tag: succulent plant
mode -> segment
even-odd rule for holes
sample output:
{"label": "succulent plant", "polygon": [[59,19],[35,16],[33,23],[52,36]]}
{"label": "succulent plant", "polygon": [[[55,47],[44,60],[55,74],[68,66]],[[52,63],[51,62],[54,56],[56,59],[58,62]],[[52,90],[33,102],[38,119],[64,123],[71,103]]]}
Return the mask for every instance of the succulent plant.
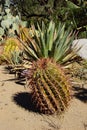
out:
{"label": "succulent plant", "polygon": [[68,63],[69,59],[71,60],[72,59],[76,56],[72,50],[71,49],[72,42],[74,38],[74,37],[73,33],[72,35],[70,29],[66,30],[65,29],[65,25],[64,25],[60,23],[58,27],[55,27],[55,23],[51,21],[48,26],[47,28],[44,23],[42,23],[42,27],[41,28],[38,24],[38,31],[37,31],[34,26],[34,36],[33,40],[30,36],[27,37],[25,32],[25,35],[27,38],[26,44],[22,41],[19,39],[23,45],[24,46],[24,50],[26,55],[33,60],[38,60],[40,58],[44,58],[42,57],[49,58],[53,58],[57,63],[64,64]]}
{"label": "succulent plant", "polygon": [[33,62],[32,68],[28,71],[28,77],[30,80],[29,85],[31,85],[32,93],[32,104],[33,102],[35,106],[41,113],[48,114],[52,114],[58,112],[56,113],[60,114],[68,107],[70,99],[71,99],[70,90],[70,84],[64,73],[65,72],[61,69],[60,65],[56,64],[56,62],[50,59],[41,58],[43,59],[39,59],[37,62]]}
{"label": "succulent plant", "polygon": [[2,37],[1,39],[3,40],[3,36],[14,36],[15,35],[15,31],[17,31],[18,33],[19,29],[19,24],[25,27],[26,25],[27,27],[27,21],[22,21],[19,15],[14,15],[11,13],[10,4],[10,0],[6,0],[4,4],[1,8],[1,12],[0,13],[1,14],[0,17],[0,21],[1,25],[0,23],[0,28],[4,30],[2,31],[5,33],[0,33],[0,37]]}
{"label": "succulent plant", "polygon": [[10,64],[15,65],[19,63],[20,63],[20,54],[22,51],[22,47],[19,41],[15,38],[8,38],[5,42],[3,50],[2,55],[0,55],[1,59],[5,61]]}

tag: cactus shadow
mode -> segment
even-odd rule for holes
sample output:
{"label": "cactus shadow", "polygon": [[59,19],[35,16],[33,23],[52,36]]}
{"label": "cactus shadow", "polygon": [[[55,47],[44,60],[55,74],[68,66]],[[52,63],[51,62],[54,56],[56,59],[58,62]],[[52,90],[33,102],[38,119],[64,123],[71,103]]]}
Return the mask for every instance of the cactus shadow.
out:
{"label": "cactus shadow", "polygon": [[14,102],[19,106],[25,109],[26,110],[38,113],[40,113],[39,110],[37,110],[32,102],[31,97],[32,97],[32,93],[22,92],[24,93],[18,93],[16,94],[12,97],[13,101]]}
{"label": "cactus shadow", "polygon": [[85,103],[87,103],[87,89],[83,87],[73,87],[74,92],[74,96],[78,99]]}

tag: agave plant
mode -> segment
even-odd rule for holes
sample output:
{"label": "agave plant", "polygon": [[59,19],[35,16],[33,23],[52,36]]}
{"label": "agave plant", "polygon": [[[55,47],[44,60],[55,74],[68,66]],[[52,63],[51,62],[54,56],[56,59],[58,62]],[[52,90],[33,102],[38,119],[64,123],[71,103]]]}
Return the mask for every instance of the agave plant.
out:
{"label": "agave plant", "polygon": [[50,22],[48,27],[46,27],[44,23],[42,23],[42,27],[41,28],[38,23],[38,27],[38,34],[35,28],[34,33],[34,39],[32,39],[32,38],[28,36],[26,43],[25,45],[25,43],[21,41],[24,47],[24,50],[27,56],[28,57],[32,59],[32,60],[36,60],[40,58],[48,58],[48,57],[53,59],[57,62],[61,64],[63,64],[68,63],[66,62],[70,60],[68,59],[73,59],[75,56],[74,52],[71,51],[71,45],[74,38],[74,36],[70,31],[70,29],[69,29],[65,31],[65,25],[64,25],[60,23],[58,27],[55,27],[55,23],[51,22],[53,21]]}
{"label": "agave plant", "polygon": [[24,47],[24,51],[28,59],[30,59],[33,61],[31,67],[25,74],[29,82],[29,85],[31,85],[32,93],[32,101],[37,109],[42,113],[48,114],[52,114],[56,112],[60,113],[66,109],[68,105],[71,98],[70,89],[70,84],[64,73],[64,71],[61,66],[60,64],[64,65],[71,59],[75,56],[71,50],[71,45],[74,38],[74,36],[70,31],[70,29],[69,29],[65,31],[65,25],[59,24],[58,28],[54,26],[56,25],[51,21],[48,26],[47,28],[43,22],[41,28],[38,23],[38,33],[35,31],[34,39],[33,39],[29,37],[26,42],[26,44],[22,41],[20,40]]}

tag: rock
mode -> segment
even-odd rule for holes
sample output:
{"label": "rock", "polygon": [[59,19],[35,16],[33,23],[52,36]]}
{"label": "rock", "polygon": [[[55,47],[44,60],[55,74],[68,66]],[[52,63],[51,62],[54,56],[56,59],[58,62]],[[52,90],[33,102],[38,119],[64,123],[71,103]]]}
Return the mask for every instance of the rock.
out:
{"label": "rock", "polygon": [[[78,55],[82,58],[87,60],[87,39],[76,39],[78,40],[74,40],[72,44],[72,48],[74,52],[75,51],[77,54]],[[76,50],[77,50],[77,51],[76,52]]]}

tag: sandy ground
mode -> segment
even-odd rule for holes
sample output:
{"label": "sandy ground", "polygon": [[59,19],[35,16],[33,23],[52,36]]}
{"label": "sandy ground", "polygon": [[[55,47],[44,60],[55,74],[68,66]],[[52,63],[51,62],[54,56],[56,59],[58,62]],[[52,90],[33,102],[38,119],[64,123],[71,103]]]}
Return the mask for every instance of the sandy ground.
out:
{"label": "sandy ground", "polygon": [[2,66],[0,68],[0,130],[87,130],[87,88],[86,86],[80,87],[74,87],[74,91],[75,93],[70,105],[67,111],[60,117],[57,115],[53,115],[49,116],[45,115],[42,115],[35,111],[33,107],[32,108],[32,103],[30,100],[31,95],[29,93],[29,88],[25,88],[24,85],[16,84],[14,79],[14,75],[10,75],[5,72]]}

